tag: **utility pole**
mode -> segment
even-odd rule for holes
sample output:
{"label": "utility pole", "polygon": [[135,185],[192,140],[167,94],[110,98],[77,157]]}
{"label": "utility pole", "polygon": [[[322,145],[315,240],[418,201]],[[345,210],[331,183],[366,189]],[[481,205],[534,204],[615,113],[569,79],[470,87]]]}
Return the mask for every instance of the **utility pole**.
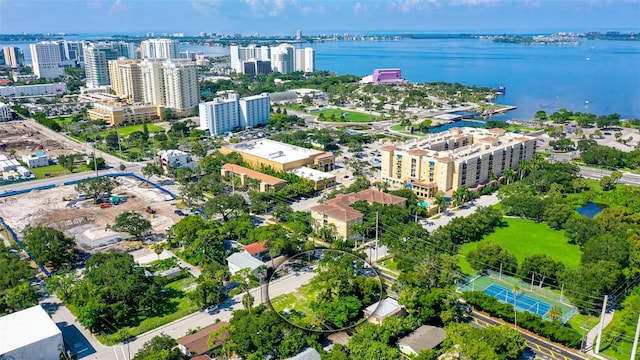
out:
{"label": "utility pole", "polygon": [[122,151],[120,139],[119,137],[118,124],[116,124],[116,132],[118,141],[119,151],[120,158],[122,158]]}
{"label": "utility pole", "polygon": [[379,213],[377,210],[376,215],[376,222],[375,241],[375,263],[377,263],[378,257],[378,251],[379,243],[378,245],[379,237]]}
{"label": "utility pole", "polygon": [[640,315],[639,313],[638,320],[635,335],[632,351],[631,355],[630,360],[635,360],[637,351],[640,334]]}
{"label": "utility pole", "polygon": [[94,165],[95,169],[96,179],[98,178],[98,171],[96,155],[97,140],[97,136],[94,131],[94,136],[93,153],[93,157]]}
{"label": "utility pole", "polygon": [[599,354],[600,347],[602,335],[602,333],[604,326],[604,320],[608,299],[608,295],[605,295],[604,298],[602,310],[601,315],[596,343],[595,354]]}
{"label": "utility pole", "polygon": [[234,172],[232,168],[231,173],[232,190],[232,195],[235,194],[235,181]]}

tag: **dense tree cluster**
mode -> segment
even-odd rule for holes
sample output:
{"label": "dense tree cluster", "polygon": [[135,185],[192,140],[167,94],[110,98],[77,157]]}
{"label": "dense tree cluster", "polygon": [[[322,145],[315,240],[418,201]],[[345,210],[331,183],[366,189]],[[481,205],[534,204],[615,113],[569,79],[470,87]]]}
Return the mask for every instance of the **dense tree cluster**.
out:
{"label": "dense tree cluster", "polygon": [[33,227],[27,225],[23,231],[23,240],[27,248],[38,264],[49,266],[55,270],[66,264],[72,264],[74,257],[73,247],[75,244],[75,240],[64,235],[61,231],[40,225]]}
{"label": "dense tree cluster", "polygon": [[18,311],[37,304],[40,295],[35,287],[30,286],[30,279],[35,276],[35,272],[25,261],[21,260],[19,251],[15,249],[0,246],[0,314],[8,313]]}
{"label": "dense tree cluster", "polygon": [[78,311],[78,321],[93,332],[100,332],[113,333],[118,327],[134,323],[139,316],[150,315],[160,311],[165,302],[161,299],[160,290],[153,277],[146,276],[143,268],[138,266],[130,254],[108,253],[96,253],[87,262],[82,279],[76,281],[65,290],[68,295],[64,300],[69,302]]}
{"label": "dense tree cluster", "polygon": [[526,341],[518,331],[512,328],[502,325],[483,328],[477,328],[467,324],[451,324],[446,329],[447,334],[445,347],[451,347],[457,345],[455,352],[458,353],[458,358],[477,359],[513,360],[519,358],[527,346]]}
{"label": "dense tree cluster", "polygon": [[187,358],[180,351],[177,345],[178,345],[175,339],[166,334],[162,334],[154,337],[150,340],[144,343],[143,347],[134,355],[133,360],[182,360]]}
{"label": "dense tree cluster", "polygon": [[636,149],[629,152],[622,151],[612,147],[597,144],[594,140],[581,140],[577,143],[580,150],[581,150],[580,157],[586,164],[601,166],[614,169],[627,168],[637,168],[640,164],[640,149]]}

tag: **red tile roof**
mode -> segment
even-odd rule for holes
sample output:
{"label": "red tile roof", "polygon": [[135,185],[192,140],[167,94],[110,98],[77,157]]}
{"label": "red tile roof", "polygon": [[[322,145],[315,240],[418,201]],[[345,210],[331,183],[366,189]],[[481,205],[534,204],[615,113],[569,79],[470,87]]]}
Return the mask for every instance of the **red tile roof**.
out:
{"label": "red tile roof", "polygon": [[380,149],[382,150],[387,151],[393,151],[397,148],[396,147],[391,145],[386,145],[388,146],[384,146]]}
{"label": "red tile roof", "polygon": [[257,242],[244,246],[244,250],[250,254],[250,255],[254,255],[267,250],[266,245],[267,241],[260,241],[262,242]]}
{"label": "red tile roof", "polygon": [[408,150],[408,154],[415,155],[419,155],[417,156],[423,155],[427,155],[428,153],[427,151],[420,149],[414,149],[409,151]]}
{"label": "red tile roof", "polygon": [[328,152],[323,152],[325,153],[320,154],[314,158],[316,159],[331,158],[335,156],[332,153]]}
{"label": "red tile roof", "polygon": [[324,214],[330,217],[345,221],[350,221],[361,217],[362,213],[357,210],[353,209],[350,205],[358,201],[366,201],[370,203],[376,203],[388,205],[405,205],[406,199],[402,197],[386,193],[371,188],[357,193],[345,194],[339,194],[333,199],[328,200],[324,203],[311,208],[312,211],[316,211]]}
{"label": "red tile roof", "polygon": [[223,170],[232,171],[235,175],[245,174],[247,177],[261,181],[269,185],[273,186],[282,183],[286,183],[286,181],[282,179],[259,172],[245,167],[233,164],[224,164],[222,167]]}
{"label": "red tile roof", "polygon": [[506,130],[499,128],[492,128],[494,129],[491,129],[488,131],[496,134],[502,135],[506,133]]}
{"label": "red tile roof", "polygon": [[437,160],[443,162],[453,162],[453,159],[450,157],[440,157],[442,158],[438,158]]}
{"label": "red tile roof", "polygon": [[208,339],[211,333],[221,328],[228,326],[228,322],[224,321],[208,326],[194,334],[188,335],[177,340],[178,343],[184,346],[193,354],[202,354],[221,345],[223,341],[227,338],[227,333],[222,333],[216,338],[212,347],[209,346]]}

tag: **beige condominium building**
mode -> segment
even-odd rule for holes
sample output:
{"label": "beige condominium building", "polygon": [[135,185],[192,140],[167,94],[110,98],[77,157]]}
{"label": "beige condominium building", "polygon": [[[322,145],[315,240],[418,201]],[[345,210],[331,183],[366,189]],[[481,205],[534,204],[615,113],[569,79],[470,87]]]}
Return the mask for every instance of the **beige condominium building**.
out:
{"label": "beige condominium building", "polygon": [[334,228],[336,235],[342,239],[349,239],[358,238],[360,235],[352,231],[352,226],[363,222],[363,214],[350,206],[357,201],[365,201],[369,203],[375,203],[387,205],[395,205],[405,207],[406,199],[402,197],[383,192],[373,189],[368,189],[356,193],[344,194],[338,194],[335,198],[328,200],[321,204],[315,206],[310,209],[311,216],[314,221],[314,226],[316,230],[320,228],[329,226]]}
{"label": "beige condominium building", "polygon": [[384,146],[381,150],[381,180],[388,182],[394,187],[405,186],[410,187],[418,196],[426,198],[435,197],[439,190],[449,194],[461,187],[475,189],[491,180],[492,174],[499,178],[506,169],[517,169],[519,163],[533,158],[535,150],[536,138],[508,132],[502,129],[485,129],[464,127],[466,128],[455,128],[423,138],[407,142],[400,146]]}
{"label": "beige condominium building", "polygon": [[258,181],[258,188],[260,192],[267,192],[272,189],[278,190],[284,187],[288,183],[285,180],[272,176],[238,165],[226,163],[221,167],[221,176],[234,176],[240,179],[240,183],[244,186],[247,182],[247,179],[252,179]]}
{"label": "beige condominium building", "polygon": [[330,153],[296,146],[266,139],[259,139],[221,146],[220,152],[224,154],[228,154],[232,152],[238,152],[246,163],[255,168],[263,166],[272,168],[277,171],[288,171],[305,166],[311,166],[324,171],[331,171],[334,167],[334,156]]}

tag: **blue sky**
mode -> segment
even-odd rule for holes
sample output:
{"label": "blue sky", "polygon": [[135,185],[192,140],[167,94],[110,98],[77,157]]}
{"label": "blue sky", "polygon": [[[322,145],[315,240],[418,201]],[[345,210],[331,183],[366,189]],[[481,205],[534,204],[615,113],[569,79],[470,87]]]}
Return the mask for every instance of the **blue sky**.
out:
{"label": "blue sky", "polygon": [[305,34],[383,32],[428,32],[451,31],[488,32],[573,31],[621,29],[640,31],[640,0],[102,0],[0,0],[0,33],[51,32],[107,33],[114,34],[156,32],[181,32],[194,35],[202,31],[222,34],[239,33],[246,35],[255,33],[282,35],[293,34],[300,28]]}

